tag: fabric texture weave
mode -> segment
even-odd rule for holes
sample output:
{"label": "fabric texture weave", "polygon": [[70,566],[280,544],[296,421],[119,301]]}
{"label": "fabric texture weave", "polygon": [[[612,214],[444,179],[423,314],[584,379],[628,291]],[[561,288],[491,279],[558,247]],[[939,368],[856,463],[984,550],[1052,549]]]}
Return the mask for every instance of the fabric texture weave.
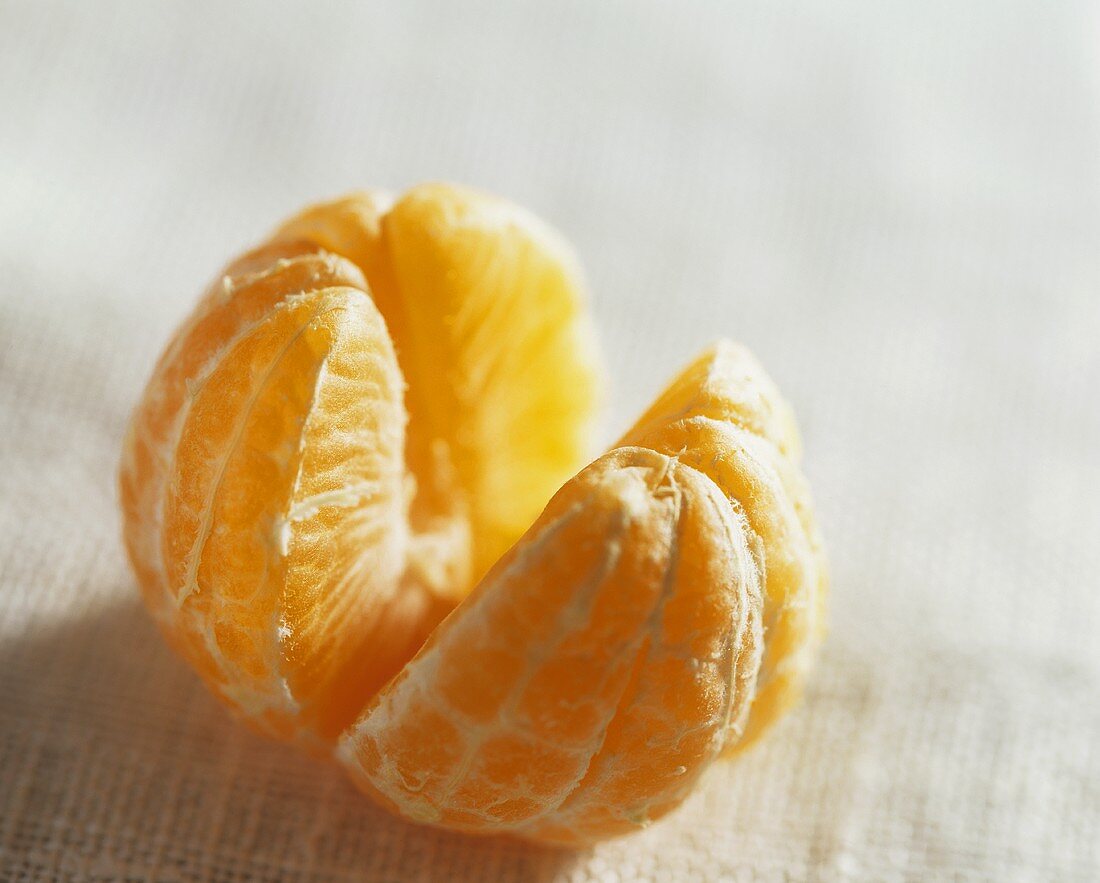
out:
{"label": "fabric texture weave", "polygon": [[[159,881],[1094,880],[1100,878],[1100,121],[1100,12],[1087,1],[663,3],[659,2],[292,4],[5,2],[0,11],[0,880],[155,880]],[[639,835],[576,853],[453,835],[394,820],[352,789],[340,771],[252,735],[228,716],[163,642],[140,605],[119,544],[114,474],[125,420],[164,340],[220,265],[305,202],[362,186],[400,187],[428,178],[455,180],[506,195],[548,219],[574,243],[586,269],[613,386],[601,442],[610,442],[690,357],[719,335],[752,347],[795,405],[833,573],[830,634],[804,703],[757,750],[713,770],[683,809]]]}

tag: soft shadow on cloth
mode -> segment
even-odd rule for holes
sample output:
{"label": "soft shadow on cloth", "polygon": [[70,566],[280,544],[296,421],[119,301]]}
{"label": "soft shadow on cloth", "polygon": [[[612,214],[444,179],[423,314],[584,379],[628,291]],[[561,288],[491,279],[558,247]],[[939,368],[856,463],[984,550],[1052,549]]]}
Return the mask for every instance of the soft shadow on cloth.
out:
{"label": "soft shadow on cloth", "polygon": [[82,618],[0,645],[0,878],[29,867],[39,874],[85,878],[222,879],[246,873],[249,879],[547,880],[567,872],[583,853],[543,848],[504,838],[478,839],[411,825],[384,813],[351,786],[339,769],[257,736],[233,719],[169,650],[137,601],[121,601],[96,609]]}

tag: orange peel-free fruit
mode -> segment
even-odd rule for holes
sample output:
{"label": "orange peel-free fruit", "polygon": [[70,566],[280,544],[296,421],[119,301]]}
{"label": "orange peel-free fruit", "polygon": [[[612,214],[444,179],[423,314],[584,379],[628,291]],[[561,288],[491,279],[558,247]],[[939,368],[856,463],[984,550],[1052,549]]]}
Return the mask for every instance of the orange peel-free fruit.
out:
{"label": "orange peel-free fruit", "polygon": [[799,444],[791,411],[750,353],[721,342],[690,365],[610,451],[582,469],[601,376],[578,273],[568,247],[539,221],[504,201],[452,185],[416,186],[397,200],[365,192],[307,208],[221,274],[168,345],[130,422],[119,475],[125,541],[145,602],[168,638],[222,700],[259,730],[340,759],[356,783],[381,804],[410,819],[474,833],[507,833],[548,842],[583,844],[635,830],[679,805],[711,762],[755,740],[796,698],[822,633],[826,569],[805,483],[798,469]]}

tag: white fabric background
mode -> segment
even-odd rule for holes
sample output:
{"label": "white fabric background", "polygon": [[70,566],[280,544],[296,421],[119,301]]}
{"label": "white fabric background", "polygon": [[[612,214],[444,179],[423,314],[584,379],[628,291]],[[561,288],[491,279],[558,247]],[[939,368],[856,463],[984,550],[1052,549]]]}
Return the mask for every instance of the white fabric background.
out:
{"label": "white fabric background", "polygon": [[[1100,869],[1100,8],[1083,0],[732,2],[276,4],[0,2],[0,878],[15,880],[1098,880]],[[797,407],[835,578],[830,637],[805,704],[755,753],[714,771],[685,809],[641,835],[577,855],[414,828],[376,811],[333,770],[254,737],[232,722],[164,646],[140,608],[117,541],[114,471],[123,422],[165,337],[222,262],[305,201],[369,184],[397,188],[428,177],[458,180],[505,194],[547,217],[575,243],[587,270],[614,384],[604,441],[625,425],[681,364],[714,337],[727,334],[752,346]]]}

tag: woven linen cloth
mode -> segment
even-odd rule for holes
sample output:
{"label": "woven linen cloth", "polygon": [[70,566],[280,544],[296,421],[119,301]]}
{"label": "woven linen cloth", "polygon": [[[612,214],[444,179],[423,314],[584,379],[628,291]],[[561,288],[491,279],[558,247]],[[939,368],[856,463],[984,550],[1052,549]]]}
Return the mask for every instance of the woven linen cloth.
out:
{"label": "woven linen cloth", "polygon": [[[1100,9],[1082,0],[727,2],[282,4],[0,2],[0,879],[7,881],[157,881],[1100,880]],[[395,188],[429,178],[461,181],[506,195],[552,221],[577,247],[588,277],[613,389],[600,441],[609,442],[690,357],[718,335],[748,343],[795,405],[833,573],[830,634],[803,704],[755,751],[712,770],[684,808],[640,834],[578,853],[455,835],[394,820],[352,789],[339,770],[252,735],[223,710],[165,645],[141,606],[119,542],[114,475],[125,420],[166,337],[222,263],[303,203],[365,185]]]}

